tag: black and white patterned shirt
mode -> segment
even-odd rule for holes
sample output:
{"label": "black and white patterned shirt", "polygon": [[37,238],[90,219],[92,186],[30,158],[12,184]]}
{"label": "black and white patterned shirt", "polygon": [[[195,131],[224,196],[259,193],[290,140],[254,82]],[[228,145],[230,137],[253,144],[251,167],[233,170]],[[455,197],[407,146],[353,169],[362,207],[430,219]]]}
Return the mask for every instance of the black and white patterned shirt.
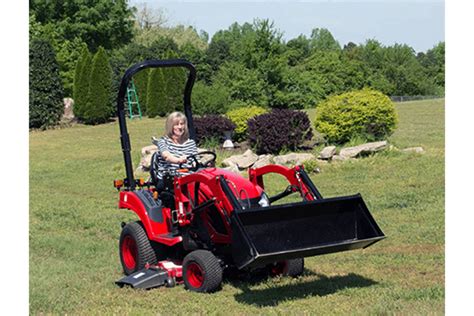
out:
{"label": "black and white patterned shirt", "polygon": [[[167,136],[162,136],[156,143],[157,146],[160,153],[167,151],[175,157],[179,157],[192,155],[197,153],[197,147],[195,141],[191,139],[186,140],[183,144],[178,144],[174,143],[172,139]],[[179,170],[179,164],[171,163],[167,161],[159,155],[157,175],[159,179],[163,179],[163,174],[162,170]],[[184,168],[190,168],[191,164],[185,163],[181,165]]]}

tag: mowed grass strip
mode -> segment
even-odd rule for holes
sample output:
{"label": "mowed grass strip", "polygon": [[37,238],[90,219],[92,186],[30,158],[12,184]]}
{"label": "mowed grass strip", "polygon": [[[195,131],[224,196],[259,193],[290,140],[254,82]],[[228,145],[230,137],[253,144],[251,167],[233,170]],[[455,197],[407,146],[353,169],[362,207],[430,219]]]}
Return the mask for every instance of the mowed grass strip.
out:
{"label": "mowed grass strip", "polygon": [[[221,292],[209,295],[188,292],[181,286],[144,291],[118,288],[114,283],[122,274],[118,253],[119,223],[137,219],[132,212],[117,209],[117,192],[112,186],[112,180],[124,177],[123,157],[120,146],[118,125],[114,123],[91,127],[79,125],[71,128],[30,133],[30,313],[35,314],[122,314],[145,315],[168,314],[349,314],[444,314],[444,99],[396,104],[400,121],[398,129],[388,141],[399,148],[422,146],[426,153],[418,154],[389,151],[354,161],[324,165],[320,174],[312,175],[312,179],[325,197],[361,193],[374,217],[388,238],[367,249],[307,258],[305,274],[300,278],[248,279],[226,278]],[[164,120],[160,119],[129,120],[129,130],[132,140],[134,165],[138,165],[140,148],[150,144],[151,135],[160,136],[164,129]],[[283,180],[269,177],[273,194],[285,186]],[[314,118],[314,110],[310,110],[310,117]]]}

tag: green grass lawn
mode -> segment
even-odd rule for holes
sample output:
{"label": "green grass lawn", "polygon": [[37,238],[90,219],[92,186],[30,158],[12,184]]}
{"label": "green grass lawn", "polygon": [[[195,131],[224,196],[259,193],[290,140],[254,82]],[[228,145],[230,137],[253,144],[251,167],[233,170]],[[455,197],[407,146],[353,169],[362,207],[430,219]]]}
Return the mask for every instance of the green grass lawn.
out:
{"label": "green grass lawn", "polygon": [[[398,129],[389,139],[390,143],[400,148],[415,146],[423,146],[425,154],[411,154],[389,151],[354,161],[324,165],[320,174],[313,175],[312,179],[325,197],[361,193],[377,222],[388,238],[367,249],[307,258],[305,275],[296,279],[282,278],[258,280],[225,280],[221,291],[210,295],[187,292],[183,286],[145,291],[117,288],[113,282],[123,276],[117,249],[121,223],[136,219],[131,211],[117,209],[117,192],[112,185],[112,180],[124,177],[123,159],[120,145],[118,124],[112,123],[93,127],[78,125],[70,128],[30,133],[30,206],[29,255],[30,313],[77,314],[236,314],[440,314],[444,314],[444,249],[445,228],[444,219],[444,99],[402,103],[396,105],[400,121]],[[133,149],[134,165],[138,164],[139,148],[150,144],[151,135],[161,136],[164,121],[156,118],[130,121],[129,127]]]}

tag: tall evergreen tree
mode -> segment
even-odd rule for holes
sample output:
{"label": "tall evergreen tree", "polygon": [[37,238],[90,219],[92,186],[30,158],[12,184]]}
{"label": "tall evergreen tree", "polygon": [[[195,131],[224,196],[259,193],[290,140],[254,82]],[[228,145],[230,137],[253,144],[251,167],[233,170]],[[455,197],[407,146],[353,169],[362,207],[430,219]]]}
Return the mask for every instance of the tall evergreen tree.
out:
{"label": "tall evergreen tree", "polygon": [[56,60],[54,51],[49,41],[36,39],[30,43],[29,62],[29,89],[30,93],[29,104],[29,128],[43,128],[57,124],[60,119],[63,112],[63,89],[60,77],[58,64]]}
{"label": "tall evergreen tree", "polygon": [[[165,93],[166,91],[165,106],[167,112],[171,112],[175,110],[183,111],[183,102],[184,90],[186,78],[186,71],[181,67],[174,67],[170,68],[165,68],[163,72],[165,83]],[[167,54],[167,59],[172,59],[177,58],[176,53],[169,51]]]}
{"label": "tall evergreen tree", "polygon": [[74,115],[80,119],[84,119],[84,110],[86,106],[87,100],[87,96],[89,84],[89,78],[92,58],[90,53],[87,47],[87,45],[83,45],[80,57],[77,62],[74,77],[73,93],[74,105]]}
{"label": "tall evergreen tree", "polygon": [[168,111],[166,107],[165,86],[165,82],[162,68],[150,70],[147,91],[147,113],[149,117],[165,116]]}
{"label": "tall evergreen tree", "polygon": [[99,48],[92,61],[91,73],[90,73],[86,107],[84,113],[84,120],[86,123],[93,124],[102,123],[107,121],[111,114],[112,105],[110,103],[111,99],[112,75],[112,70],[106,53],[104,48],[100,47]]}
{"label": "tall evergreen tree", "polygon": [[136,73],[133,77],[133,81],[135,85],[139,103],[142,114],[142,115],[146,115],[147,113],[147,92],[149,75],[150,69],[140,70],[137,74]]}

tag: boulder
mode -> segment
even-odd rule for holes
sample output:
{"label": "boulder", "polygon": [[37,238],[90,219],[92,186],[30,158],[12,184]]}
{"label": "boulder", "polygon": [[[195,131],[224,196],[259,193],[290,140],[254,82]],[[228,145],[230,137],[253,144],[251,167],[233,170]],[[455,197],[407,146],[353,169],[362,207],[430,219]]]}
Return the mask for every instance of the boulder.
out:
{"label": "boulder", "polygon": [[336,146],[327,146],[321,151],[318,158],[321,159],[326,160],[331,159],[336,152]]}
{"label": "boulder", "polygon": [[258,156],[258,160],[254,163],[252,167],[255,168],[259,168],[267,165],[272,164],[273,155],[269,154],[267,155],[262,155]]}
{"label": "boulder", "polygon": [[242,169],[246,169],[250,167],[258,160],[258,156],[249,149],[241,155],[235,155],[223,160],[222,165],[225,167],[230,167],[233,165],[237,165],[238,168],[242,170]]}
{"label": "boulder", "polygon": [[315,155],[308,153],[291,153],[289,154],[277,156],[273,158],[275,164],[283,165],[288,164],[301,165],[304,161],[308,160],[315,159]]}
{"label": "boulder", "polygon": [[71,98],[64,98],[63,101],[64,107],[64,111],[62,116],[62,120],[71,121],[75,118],[73,110],[74,106],[74,100]]}
{"label": "boulder", "polygon": [[141,166],[144,171],[149,171],[150,169],[152,153],[141,158],[139,166]]}
{"label": "boulder", "polygon": [[424,151],[425,150],[421,147],[412,147],[408,148],[402,149],[402,152],[408,152],[419,153],[423,153]]}
{"label": "boulder", "polygon": [[386,141],[380,141],[378,142],[374,142],[363,144],[358,146],[345,148],[340,151],[339,155],[346,158],[355,158],[355,157],[380,151],[388,147],[388,142]]}
{"label": "boulder", "polygon": [[240,172],[238,166],[235,164],[232,165],[228,167],[222,169],[227,170],[235,173],[240,174]]}
{"label": "boulder", "polygon": [[334,161],[342,161],[349,160],[350,158],[338,155],[333,155],[331,160]]}
{"label": "boulder", "polygon": [[155,145],[148,145],[150,146],[143,147],[141,150],[141,156],[144,157],[148,155],[152,155],[154,152],[158,151],[158,147]]}

